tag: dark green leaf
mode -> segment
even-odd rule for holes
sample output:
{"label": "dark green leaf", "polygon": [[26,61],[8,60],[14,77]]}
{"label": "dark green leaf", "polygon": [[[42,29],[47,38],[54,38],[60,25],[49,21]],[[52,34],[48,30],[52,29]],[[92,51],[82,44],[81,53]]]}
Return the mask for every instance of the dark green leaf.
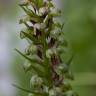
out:
{"label": "dark green leaf", "polygon": [[36,38],[31,35],[25,32],[22,32],[26,37],[35,43],[41,43],[36,39],[34,39]]}
{"label": "dark green leaf", "polygon": [[[34,64],[35,62],[36,64],[37,60],[33,60],[25,55],[19,51],[20,50],[15,49],[17,52],[29,61]],[[41,76],[45,74],[38,68],[34,65],[31,64],[30,68],[32,68],[39,74],[37,75]]]}
{"label": "dark green leaf", "polygon": [[23,88],[15,84],[12,84],[13,86],[25,92],[30,93],[37,94],[38,95],[42,93],[40,93],[34,92],[34,91]]}
{"label": "dark green leaf", "polygon": [[15,49],[18,53],[26,59],[31,62],[36,63],[36,60],[33,60],[25,55],[17,49]]}
{"label": "dark green leaf", "polygon": [[25,12],[28,16],[36,16],[32,10],[26,7],[22,6],[20,6]]}

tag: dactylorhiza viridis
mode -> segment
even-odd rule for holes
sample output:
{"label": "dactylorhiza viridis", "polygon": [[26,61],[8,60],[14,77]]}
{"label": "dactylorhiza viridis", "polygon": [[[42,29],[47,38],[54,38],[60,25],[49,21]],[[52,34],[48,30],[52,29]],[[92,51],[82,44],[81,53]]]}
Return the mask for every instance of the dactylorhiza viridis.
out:
{"label": "dactylorhiza viridis", "polygon": [[72,72],[71,72],[69,67],[73,57],[66,63],[61,59],[61,54],[65,52],[64,48],[67,46],[67,43],[64,37],[63,26],[65,25],[63,24],[57,20],[59,18],[60,20],[61,11],[57,9],[52,0],[25,0],[20,4],[19,4],[22,9],[24,10],[26,15],[21,18],[19,23],[25,25],[25,28],[21,30],[20,35],[21,39],[25,39],[27,40],[29,45],[27,47],[25,50],[25,52],[23,53],[16,49],[16,51],[26,59],[26,61],[23,65],[25,72],[29,72],[29,70],[32,74],[32,76],[30,78],[30,87],[29,89],[24,89],[15,85],[15,87],[16,87],[26,92],[28,92],[28,96],[78,96],[72,89],[72,88],[69,82],[69,81],[74,79],[73,78]]}

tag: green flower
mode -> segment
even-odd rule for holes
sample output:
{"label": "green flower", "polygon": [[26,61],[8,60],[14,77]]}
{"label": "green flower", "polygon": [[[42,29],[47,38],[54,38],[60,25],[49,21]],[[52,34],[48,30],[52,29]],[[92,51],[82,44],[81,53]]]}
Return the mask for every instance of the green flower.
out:
{"label": "green flower", "polygon": [[42,16],[48,13],[49,9],[48,11],[48,7],[43,7],[39,9],[39,16]]}
{"label": "green flower", "polygon": [[55,70],[58,75],[61,75],[67,72],[68,70],[68,66],[65,64],[60,64],[56,66]]}
{"label": "green flower", "polygon": [[31,78],[30,83],[31,87],[34,88],[40,88],[43,84],[43,79],[37,75],[33,75]]}
{"label": "green flower", "polygon": [[36,53],[37,49],[37,45],[36,47],[34,44],[32,44],[28,46],[25,50],[26,55],[28,55]]}
{"label": "green flower", "polygon": [[46,52],[46,56],[47,58],[51,58],[52,55],[57,53],[55,48],[51,48],[53,49],[48,49]]}
{"label": "green flower", "polygon": [[56,96],[56,90],[52,89],[50,90],[49,91],[49,96]]}
{"label": "green flower", "polygon": [[49,96],[62,96],[63,93],[62,92],[61,88],[57,87],[53,87],[55,88],[49,90]]}

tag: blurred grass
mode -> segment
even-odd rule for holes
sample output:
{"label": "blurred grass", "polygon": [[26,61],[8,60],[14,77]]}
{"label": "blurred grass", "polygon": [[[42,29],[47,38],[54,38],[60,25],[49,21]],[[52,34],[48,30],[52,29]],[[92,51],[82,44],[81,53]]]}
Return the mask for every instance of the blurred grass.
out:
{"label": "blurred grass", "polygon": [[71,83],[75,86],[88,86],[86,85],[92,86],[96,86],[96,73],[88,72],[79,72],[81,73],[76,73],[75,76],[75,81],[74,81]]}
{"label": "blurred grass", "polygon": [[79,86],[75,87],[74,91],[75,90],[78,92],[79,96],[96,96],[96,86],[90,86],[92,85],[88,86],[90,85],[87,85],[83,86]]}
{"label": "blurred grass", "polygon": [[63,11],[64,15],[63,16],[65,23],[65,27],[64,31],[67,38],[68,40],[69,38],[69,43],[71,44],[72,48],[72,50],[75,54],[75,59],[73,61],[72,69],[76,71],[77,72],[83,72],[81,71],[86,72],[86,71],[89,72],[96,72],[95,68],[96,66],[96,58],[95,60],[96,54],[96,0],[64,0],[64,6]]}
{"label": "blurred grass", "polygon": [[65,26],[64,30],[66,37],[69,41],[70,45],[72,46],[71,50],[75,55],[74,59],[72,63],[71,67],[73,71],[74,74],[75,72],[75,78],[76,78],[72,83],[73,87],[74,85],[74,90],[78,90],[77,91],[79,94],[79,96],[96,96],[96,62],[96,0],[64,0],[63,13],[64,13],[63,16],[65,22]]}

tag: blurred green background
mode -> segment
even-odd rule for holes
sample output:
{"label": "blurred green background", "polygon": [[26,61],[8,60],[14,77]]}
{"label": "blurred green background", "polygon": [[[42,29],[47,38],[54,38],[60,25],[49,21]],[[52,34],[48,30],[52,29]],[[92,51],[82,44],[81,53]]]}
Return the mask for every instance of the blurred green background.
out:
{"label": "blurred green background", "polygon": [[64,0],[63,7],[64,5],[63,11],[64,15],[63,17],[65,21],[65,29],[64,29],[66,37],[68,38],[70,43],[71,43],[72,49],[72,50],[75,54],[75,57],[72,63],[73,63],[71,67],[72,67],[72,69],[76,75],[75,78],[77,79],[73,82],[77,83],[74,86],[78,92],[79,92],[80,96],[96,96],[96,74],[95,76],[96,68],[96,0]]}
{"label": "blurred green background", "polygon": [[[62,19],[65,23],[64,30],[65,36],[68,41],[70,45],[69,52],[63,56],[65,61],[70,57],[71,53],[74,53],[75,55],[75,56],[72,62],[71,68],[75,76],[75,80],[72,83],[74,90],[76,90],[78,92],[79,96],[96,96],[96,72],[95,74],[96,70],[96,0],[61,0],[58,2],[61,2],[62,6],[62,10],[63,14]],[[17,6],[18,2],[19,1],[14,2],[16,1],[14,0],[13,4],[9,3],[10,7],[7,7],[4,2],[4,5],[0,4],[0,18],[3,17],[7,19],[10,24],[14,26],[12,29],[12,27],[8,28],[10,29],[11,41],[11,46],[12,50],[15,48],[15,47],[20,49],[23,50],[22,46],[25,46],[26,43],[24,43],[25,41],[20,40],[19,36],[19,32],[21,28],[19,24],[18,26],[18,20],[21,15],[22,17],[23,11]],[[13,77],[17,77],[16,81],[17,81],[23,86],[26,88],[30,87],[29,86],[28,82],[30,74],[25,74],[23,70],[22,65],[24,63],[24,59],[21,58],[23,57],[19,57],[16,53],[12,51],[12,58],[13,57],[11,61],[11,72],[13,72],[14,70],[15,76]],[[15,96],[26,96],[26,93],[22,92],[18,90],[17,95]],[[3,11],[2,8],[7,9]],[[13,1],[8,0],[8,1],[12,2]],[[6,4],[8,5],[7,2]],[[7,0],[3,0],[5,1]]]}

